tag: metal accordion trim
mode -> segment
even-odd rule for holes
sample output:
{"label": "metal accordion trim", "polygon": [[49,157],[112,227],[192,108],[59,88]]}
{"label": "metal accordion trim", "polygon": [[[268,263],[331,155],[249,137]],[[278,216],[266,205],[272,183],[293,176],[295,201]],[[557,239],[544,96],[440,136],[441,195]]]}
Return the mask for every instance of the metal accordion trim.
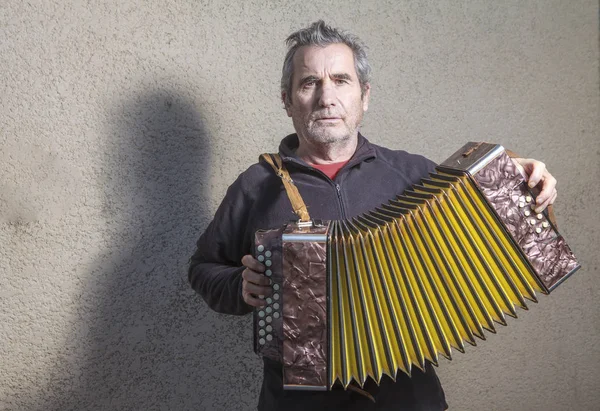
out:
{"label": "metal accordion trim", "polygon": [[338,383],[345,389],[352,383],[363,387],[368,377],[379,383],[384,374],[395,380],[398,370],[410,375],[412,367],[424,368],[427,361],[437,365],[439,355],[452,359],[452,348],[464,353],[466,343],[476,346],[476,338],[485,340],[484,330],[495,333],[495,323],[506,325],[505,316],[517,317],[517,307],[527,309],[526,300],[537,302],[537,293],[548,294],[580,267],[567,244],[545,213],[534,213],[535,199],[523,177],[500,145],[484,143],[468,143],[442,164],[430,176],[397,197],[366,214],[347,220],[288,224],[277,229],[259,230],[255,238],[255,255],[267,268],[265,275],[271,279],[273,293],[266,298],[267,305],[254,311],[254,349],[259,355],[282,362],[284,389],[328,390]]}

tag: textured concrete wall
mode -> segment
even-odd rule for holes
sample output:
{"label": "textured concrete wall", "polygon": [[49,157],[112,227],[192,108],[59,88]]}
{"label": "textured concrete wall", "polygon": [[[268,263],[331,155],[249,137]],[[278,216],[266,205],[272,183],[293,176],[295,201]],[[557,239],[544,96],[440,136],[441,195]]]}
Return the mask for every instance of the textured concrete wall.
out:
{"label": "textured concrete wall", "polygon": [[278,84],[286,34],[319,18],[354,31],[368,43],[374,71],[372,102],[363,131],[375,143],[422,153],[440,162],[468,139],[498,141],[520,153],[543,159],[559,181],[558,222],[584,267],[577,275],[478,347],[438,368],[452,410],[598,410],[600,370],[599,262],[600,222],[598,215],[600,171],[598,53],[598,10],[596,1],[336,1],[302,2],[146,1],[82,2],[53,0],[25,2],[8,0],[0,3],[0,401],[0,410],[254,410],[261,380],[260,361],[252,354],[250,317],[236,318],[215,314],[188,288],[185,272],[187,259],[230,182],[262,152],[274,150],[280,138],[293,129],[278,100]]}

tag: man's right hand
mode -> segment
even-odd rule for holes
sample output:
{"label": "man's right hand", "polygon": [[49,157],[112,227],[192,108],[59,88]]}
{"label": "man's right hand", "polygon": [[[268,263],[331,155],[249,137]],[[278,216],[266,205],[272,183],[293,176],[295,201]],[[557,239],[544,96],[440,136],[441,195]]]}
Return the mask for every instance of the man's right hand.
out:
{"label": "man's right hand", "polygon": [[242,296],[244,301],[249,305],[256,307],[266,306],[267,302],[263,299],[259,298],[259,296],[269,297],[272,292],[271,285],[271,280],[263,274],[265,271],[265,266],[257,260],[251,255],[246,255],[241,259],[242,265],[246,267],[242,273],[243,282],[242,285]]}

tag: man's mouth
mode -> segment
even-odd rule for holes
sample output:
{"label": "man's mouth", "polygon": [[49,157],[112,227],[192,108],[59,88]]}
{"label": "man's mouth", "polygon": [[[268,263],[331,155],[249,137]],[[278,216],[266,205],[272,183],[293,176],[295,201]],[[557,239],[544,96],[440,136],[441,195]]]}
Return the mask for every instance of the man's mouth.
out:
{"label": "man's mouth", "polygon": [[319,118],[318,118],[314,121],[319,121],[330,122],[340,120],[342,119],[339,117],[321,117]]}

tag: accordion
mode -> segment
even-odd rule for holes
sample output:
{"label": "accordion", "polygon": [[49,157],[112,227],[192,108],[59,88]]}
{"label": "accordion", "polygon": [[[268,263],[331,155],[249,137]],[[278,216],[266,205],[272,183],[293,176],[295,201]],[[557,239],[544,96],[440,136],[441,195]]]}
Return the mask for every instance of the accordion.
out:
{"label": "accordion", "polygon": [[278,229],[260,230],[255,235],[255,257],[266,266],[265,275],[271,279],[272,294],[266,298],[267,305],[254,310],[254,349],[257,354],[281,362],[285,389],[329,390],[338,382],[346,389],[351,382],[363,387],[368,377],[379,383],[384,374],[394,379],[399,370],[409,374],[413,366],[423,369],[427,361],[437,365],[439,354],[451,360],[452,348],[464,353],[466,343],[476,346],[476,337],[485,340],[484,329],[495,333],[495,323],[506,325],[505,316],[517,317],[516,307],[527,309],[526,301],[536,302],[537,293],[547,294],[581,266],[547,214],[534,212],[535,199],[524,178],[501,146],[487,143],[468,143],[417,185],[370,212],[348,220],[292,222]]}

